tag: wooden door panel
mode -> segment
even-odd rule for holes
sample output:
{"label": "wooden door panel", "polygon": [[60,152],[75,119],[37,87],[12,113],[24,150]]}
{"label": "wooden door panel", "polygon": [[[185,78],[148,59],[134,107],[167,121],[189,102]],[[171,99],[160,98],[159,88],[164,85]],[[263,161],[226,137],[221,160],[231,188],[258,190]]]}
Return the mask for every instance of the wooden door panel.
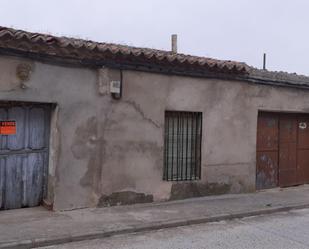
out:
{"label": "wooden door panel", "polygon": [[289,114],[282,114],[280,115],[279,124],[279,138],[280,144],[283,143],[296,143],[297,141],[297,121],[296,116]]}
{"label": "wooden door panel", "polygon": [[296,170],[296,165],[297,159],[296,155],[297,151],[297,143],[295,142],[291,143],[284,143],[280,144],[279,153],[279,161],[280,167],[279,171],[284,170]]}
{"label": "wooden door panel", "polygon": [[259,189],[264,189],[276,187],[278,184],[278,155],[277,151],[273,151],[275,152],[257,152],[257,163],[258,167],[256,179],[256,188]]}
{"label": "wooden door panel", "polygon": [[288,186],[292,186],[297,184],[296,170],[297,160],[297,117],[292,114],[281,114],[279,121],[279,186],[283,187]]}
{"label": "wooden door panel", "polygon": [[265,151],[278,150],[278,117],[276,114],[262,113],[261,113],[258,118],[258,122],[257,141],[257,151]]}
{"label": "wooden door panel", "polygon": [[11,135],[7,136],[8,142],[8,149],[11,150],[20,150],[24,148],[25,146],[25,115],[26,113],[24,107],[13,107],[9,109],[8,110],[8,119],[11,120],[15,120],[16,122],[16,129],[17,131],[15,135]]}
{"label": "wooden door panel", "polygon": [[[308,183],[309,183],[309,114],[286,114],[264,113],[260,113],[258,119],[257,144],[257,189],[273,187],[278,186],[285,187]],[[279,167],[276,175],[275,170],[276,165]]]}
{"label": "wooden door panel", "polygon": [[291,186],[297,184],[296,169],[296,158],[297,144],[295,143],[282,143],[284,144],[280,144],[279,153],[279,186],[283,187],[287,186]]}
{"label": "wooden door panel", "polygon": [[304,116],[300,116],[298,120],[298,149],[309,149],[309,117]]}
{"label": "wooden door panel", "polygon": [[24,168],[25,171],[23,175],[24,175],[23,187],[24,191],[24,195],[23,206],[31,207],[36,206],[39,204],[41,199],[42,199],[43,193],[43,187],[42,189],[44,174],[44,162],[43,157],[45,156],[41,153],[32,153],[28,155],[27,160],[27,164]]}
{"label": "wooden door panel", "polygon": [[298,176],[299,184],[309,183],[309,116],[307,115],[301,115],[298,119],[298,133],[297,160],[298,158],[297,164]]}
{"label": "wooden door panel", "polygon": [[[0,134],[0,150],[8,149],[7,148],[7,136],[1,136]],[[4,109],[0,109],[0,120],[6,120],[8,119],[7,115],[8,116],[7,110]],[[1,204],[0,206],[1,208]]]}
{"label": "wooden door panel", "polygon": [[259,113],[258,119],[257,138],[257,157],[256,188],[259,189],[264,189],[276,187],[278,184],[278,129],[278,115],[274,113]]}
{"label": "wooden door panel", "polygon": [[0,157],[0,210],[4,205],[4,201],[5,201],[4,197],[5,183],[6,182],[5,179],[5,172],[6,168],[5,167],[6,163],[5,158]]}
{"label": "wooden door panel", "polygon": [[5,198],[4,205],[4,209],[22,208],[23,190],[22,186],[23,180],[23,169],[24,157],[19,155],[12,155],[6,158],[5,173],[5,185],[4,194]]}
{"label": "wooden door panel", "polygon": [[299,149],[298,152],[297,157],[298,155],[297,169],[298,173],[297,174],[299,184],[309,183],[309,150],[301,149]]}
{"label": "wooden door panel", "polygon": [[24,207],[31,207],[40,205],[47,191],[48,154],[49,132],[50,107],[41,105],[28,105],[22,104],[19,106],[8,106],[0,108],[0,120],[16,120],[17,133],[13,135],[1,135],[0,144],[0,209],[12,209]]}
{"label": "wooden door panel", "polygon": [[44,124],[45,124],[45,114],[44,109],[35,107],[36,108],[31,108],[29,111],[29,148],[34,149],[41,149],[45,147],[46,145],[45,131],[46,127]]}

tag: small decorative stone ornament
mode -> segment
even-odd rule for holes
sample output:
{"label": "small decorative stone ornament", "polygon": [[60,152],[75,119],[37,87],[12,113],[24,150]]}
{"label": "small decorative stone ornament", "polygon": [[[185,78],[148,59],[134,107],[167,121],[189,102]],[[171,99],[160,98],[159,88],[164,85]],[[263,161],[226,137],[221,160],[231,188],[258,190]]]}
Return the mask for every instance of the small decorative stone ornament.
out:
{"label": "small decorative stone ornament", "polygon": [[28,81],[30,78],[31,73],[32,69],[32,66],[30,64],[26,63],[22,63],[18,65],[16,70],[16,74],[19,79],[23,82]]}

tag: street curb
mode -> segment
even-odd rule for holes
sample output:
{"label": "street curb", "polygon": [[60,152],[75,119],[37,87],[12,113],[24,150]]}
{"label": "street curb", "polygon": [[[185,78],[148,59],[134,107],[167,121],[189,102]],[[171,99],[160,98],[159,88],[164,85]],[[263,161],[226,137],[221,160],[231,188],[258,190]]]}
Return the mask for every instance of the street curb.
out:
{"label": "street curb", "polygon": [[182,226],[202,224],[212,222],[217,222],[225,220],[229,220],[253,216],[269,214],[293,210],[309,208],[309,202],[308,204],[294,205],[290,206],[278,207],[270,207],[263,209],[239,213],[228,214],[206,217],[202,217],[190,219],[175,220],[171,221],[150,223],[151,224],[141,225],[135,226],[123,229],[115,230],[94,232],[77,235],[66,235],[57,237],[47,238],[41,238],[3,243],[0,242],[0,249],[25,249],[41,247],[46,246],[56,245],[73,242],[77,242],[87,240],[97,239],[109,237],[118,235],[141,232],[152,231],[167,228],[173,228]]}

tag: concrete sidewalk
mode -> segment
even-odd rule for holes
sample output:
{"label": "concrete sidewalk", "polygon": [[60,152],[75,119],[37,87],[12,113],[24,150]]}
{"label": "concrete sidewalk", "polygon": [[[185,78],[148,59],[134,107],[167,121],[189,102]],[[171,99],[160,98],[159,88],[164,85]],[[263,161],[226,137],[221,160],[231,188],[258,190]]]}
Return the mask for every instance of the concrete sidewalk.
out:
{"label": "concrete sidewalk", "polygon": [[193,224],[229,219],[288,210],[298,208],[305,208],[309,207],[309,186],[306,185],[297,187],[284,189],[276,189],[250,194],[228,195],[190,199],[182,201],[177,201],[153,204],[147,204],[106,208],[88,209],[84,209],[62,212],[50,212],[41,207],[6,211],[0,211],[0,248],[29,248],[89,239],[100,238],[118,234],[128,233],[142,231]]}

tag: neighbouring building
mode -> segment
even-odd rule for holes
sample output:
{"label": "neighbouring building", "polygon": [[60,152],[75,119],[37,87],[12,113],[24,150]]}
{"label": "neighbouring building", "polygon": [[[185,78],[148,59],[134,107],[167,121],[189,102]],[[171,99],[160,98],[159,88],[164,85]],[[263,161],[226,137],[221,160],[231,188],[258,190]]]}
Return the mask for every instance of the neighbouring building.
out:
{"label": "neighbouring building", "polygon": [[57,210],[171,200],[218,194],[251,192],[266,188],[292,186],[309,182],[309,77],[255,69],[243,63],[218,60],[144,48],[139,48],[40,34],[0,27],[0,210],[34,206],[43,204]]}

